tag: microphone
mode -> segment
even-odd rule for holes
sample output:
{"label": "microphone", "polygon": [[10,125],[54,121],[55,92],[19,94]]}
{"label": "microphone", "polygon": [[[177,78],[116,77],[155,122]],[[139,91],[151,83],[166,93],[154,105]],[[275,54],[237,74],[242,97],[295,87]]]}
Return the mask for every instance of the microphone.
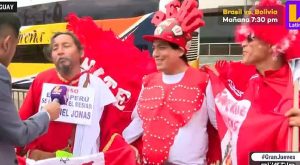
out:
{"label": "microphone", "polygon": [[55,101],[61,104],[61,105],[65,105],[67,103],[68,99],[68,88],[65,86],[56,86],[51,90],[50,97],[51,97],[51,101]]}

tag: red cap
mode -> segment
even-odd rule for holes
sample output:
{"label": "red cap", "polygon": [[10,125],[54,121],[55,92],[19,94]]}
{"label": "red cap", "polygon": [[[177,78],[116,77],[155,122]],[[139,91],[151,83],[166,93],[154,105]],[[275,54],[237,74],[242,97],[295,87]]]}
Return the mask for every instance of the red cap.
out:
{"label": "red cap", "polygon": [[157,39],[159,39],[167,41],[178,45],[184,49],[187,50],[186,47],[187,40],[183,34],[182,28],[181,27],[177,21],[177,20],[173,18],[169,18],[160,23],[156,28],[154,32],[154,35],[144,35],[143,38],[148,41],[152,42]]}

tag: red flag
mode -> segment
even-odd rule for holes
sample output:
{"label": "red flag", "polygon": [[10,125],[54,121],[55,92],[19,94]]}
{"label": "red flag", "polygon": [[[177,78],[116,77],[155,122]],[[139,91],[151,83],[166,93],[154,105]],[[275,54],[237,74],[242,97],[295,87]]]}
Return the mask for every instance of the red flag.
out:
{"label": "red flag", "polygon": [[18,159],[19,165],[26,165],[26,163],[29,165],[33,165],[37,164],[42,165],[65,164],[69,164],[80,165],[136,165],[136,155],[135,151],[130,145],[126,143],[122,137],[118,134],[114,134],[107,145],[106,144],[105,152],[80,157],[64,158],[54,158],[37,161],[29,160],[27,160],[23,157],[17,157]]}
{"label": "red flag", "polygon": [[[256,152],[267,151],[271,152],[278,151],[288,151],[289,147],[289,137],[290,131],[287,118],[283,114],[292,107],[293,90],[291,75],[288,65],[286,65],[279,70],[266,73],[265,77],[258,74],[253,74],[253,67],[246,67],[248,66],[239,67],[244,64],[227,63],[227,71],[221,74],[221,78],[214,75],[212,71],[208,70],[212,83],[213,90],[217,111],[217,120],[218,130],[221,142],[222,154],[223,162],[235,164],[249,164],[251,152]],[[227,72],[229,70],[234,71],[235,72]],[[222,77],[226,73],[226,78]],[[245,89],[240,91],[240,87]],[[236,95],[240,93],[240,97]]]}
{"label": "red flag", "polygon": [[19,165],[26,165],[26,158],[19,156],[17,156],[18,164]]}
{"label": "red flag", "polygon": [[122,137],[122,136],[118,134],[114,134],[106,146],[105,146],[104,150],[105,165],[136,165],[136,154],[134,149],[128,144],[125,141]]}
{"label": "red flag", "polygon": [[222,159],[221,156],[220,139],[218,135],[218,133],[216,129],[212,126],[210,122],[209,121],[207,125],[208,139],[208,149],[206,157],[207,159],[207,163],[208,165],[215,164],[217,165],[219,161],[219,163],[220,163]]}

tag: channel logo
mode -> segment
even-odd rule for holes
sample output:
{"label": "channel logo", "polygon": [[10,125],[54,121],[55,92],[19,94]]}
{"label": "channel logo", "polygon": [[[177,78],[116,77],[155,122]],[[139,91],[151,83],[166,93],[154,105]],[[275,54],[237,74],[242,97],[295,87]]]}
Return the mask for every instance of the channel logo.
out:
{"label": "channel logo", "polygon": [[289,29],[300,29],[300,1],[287,1],[286,4],[286,27]]}

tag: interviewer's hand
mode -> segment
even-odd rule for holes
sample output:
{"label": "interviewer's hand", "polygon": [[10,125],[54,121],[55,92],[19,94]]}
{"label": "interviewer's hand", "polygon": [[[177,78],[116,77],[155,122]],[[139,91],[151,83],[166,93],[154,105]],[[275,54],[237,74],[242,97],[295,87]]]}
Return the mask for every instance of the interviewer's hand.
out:
{"label": "interviewer's hand", "polygon": [[285,113],[285,117],[286,115],[289,119],[288,118],[289,122],[289,125],[292,126],[298,126],[299,128],[300,124],[300,110],[298,109],[291,108],[288,112]]}
{"label": "interviewer's hand", "polygon": [[61,110],[60,105],[58,102],[54,101],[52,102],[51,102],[44,106],[44,109],[49,113],[50,117],[50,121],[56,120],[59,116]]}

